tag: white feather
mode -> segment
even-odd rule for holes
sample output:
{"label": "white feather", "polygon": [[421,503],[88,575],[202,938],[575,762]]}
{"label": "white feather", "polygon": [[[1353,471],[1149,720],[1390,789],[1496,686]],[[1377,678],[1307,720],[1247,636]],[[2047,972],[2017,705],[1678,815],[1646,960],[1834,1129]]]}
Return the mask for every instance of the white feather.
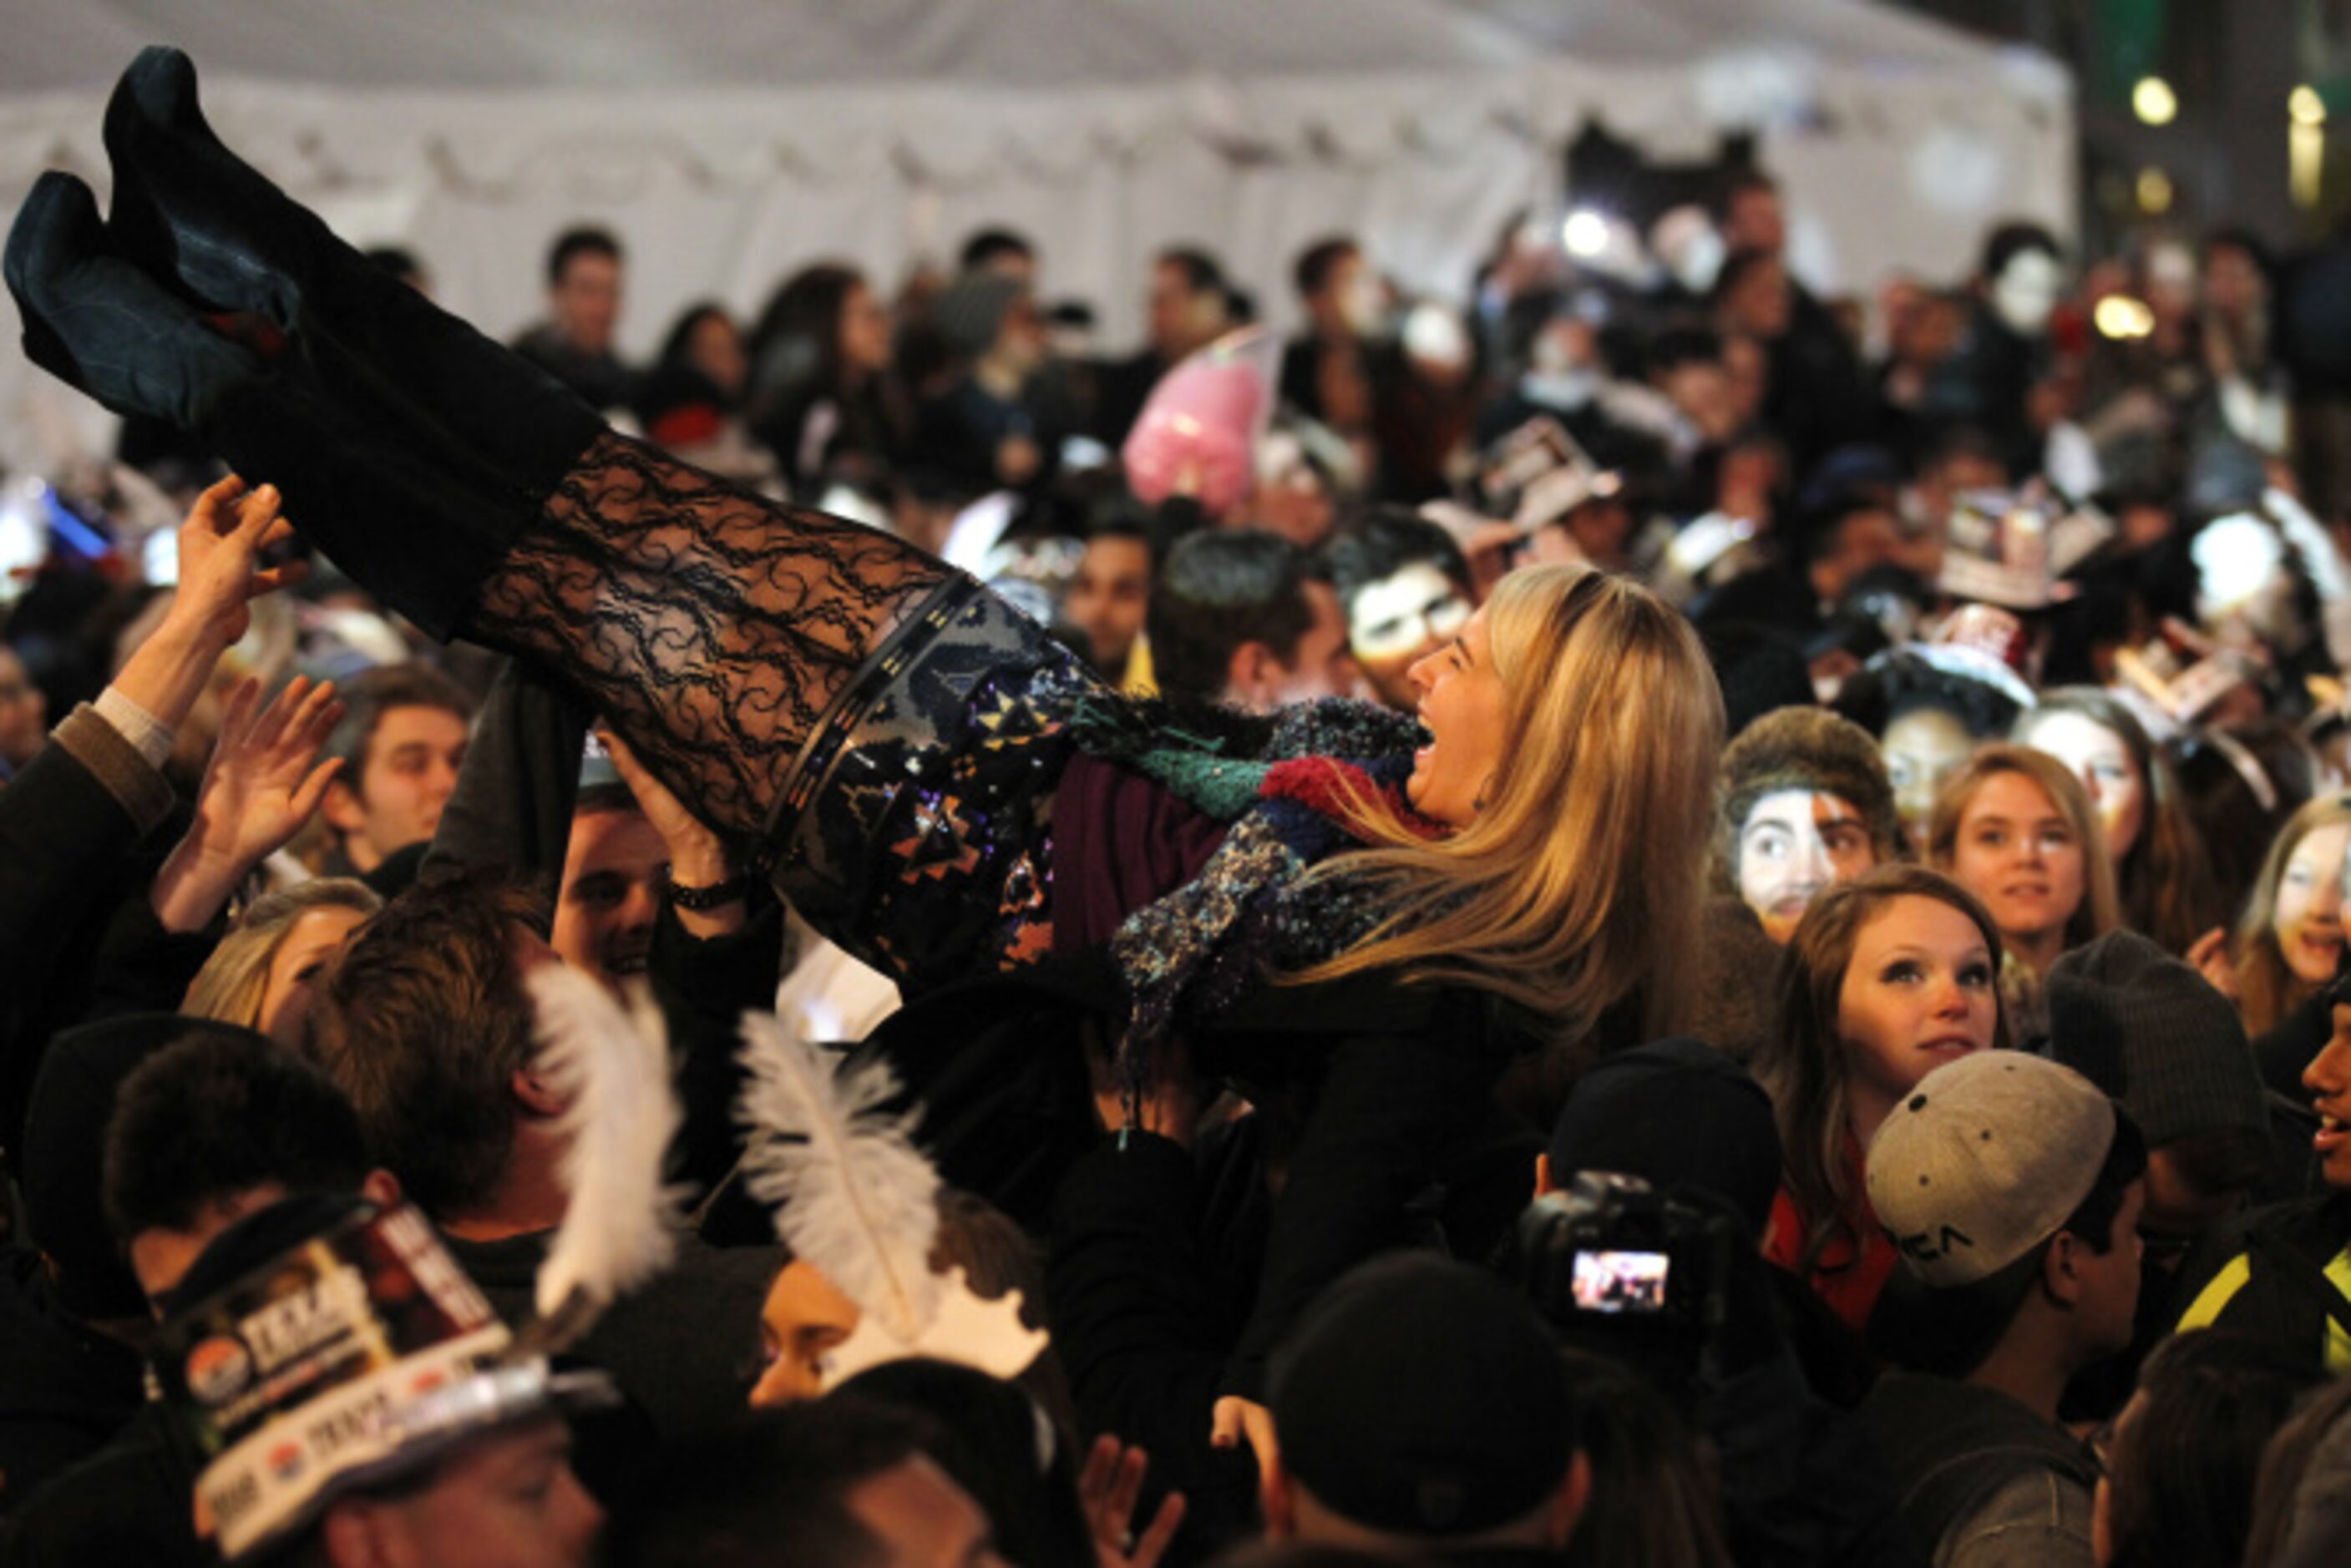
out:
{"label": "white feather", "polygon": [[569,1202],[535,1285],[541,1318],[551,1317],[576,1296],[592,1313],[664,1270],[673,1259],[684,1191],[663,1180],[666,1156],[683,1118],[670,1078],[667,1048],[658,1012],[641,998],[633,1018],[601,985],[574,969],[550,963],[534,970],[527,981],[537,1012],[538,1069],[567,1106],[559,1126],[570,1139],[560,1169]]}
{"label": "white feather", "polygon": [[935,1314],[939,1283],[929,1266],[938,1226],[936,1171],[911,1143],[911,1116],[893,1116],[878,1108],[899,1090],[894,1075],[879,1061],[849,1073],[838,1073],[831,1057],[792,1035],[773,1015],[754,1013],[745,1017],[743,1062],[747,1076],[738,1115],[750,1132],[744,1165],[753,1196],[775,1208],[778,1237],[898,1339],[917,1340]]}

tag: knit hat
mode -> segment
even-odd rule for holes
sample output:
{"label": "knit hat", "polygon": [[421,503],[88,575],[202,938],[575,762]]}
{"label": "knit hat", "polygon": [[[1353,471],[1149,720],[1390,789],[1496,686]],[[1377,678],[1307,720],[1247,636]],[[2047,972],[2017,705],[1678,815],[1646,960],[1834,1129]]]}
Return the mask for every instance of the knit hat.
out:
{"label": "knit hat", "polygon": [[1724,750],[1720,762],[1716,846],[1718,866],[1735,886],[1739,835],[1757,802],[1772,794],[1792,789],[1823,793],[1841,798],[1862,814],[1878,863],[1896,859],[1900,829],[1891,785],[1877,742],[1857,724],[1815,706],[1782,707],[1753,722]]}
{"label": "knit hat", "polygon": [[2265,1135],[2269,1125],[2262,1084],[2237,1009],[2195,971],[2137,932],[2118,929],[2060,957],[2046,980],[2053,1059],[2079,1072],[2124,1105],[2152,1148],[2199,1134],[2239,1129]]}
{"label": "knit hat", "polygon": [[1533,1306],[1491,1274],[1424,1252],[1378,1258],[1343,1276],[1313,1304],[1270,1366],[1269,1401],[1284,1469],[1319,1501],[1358,1526],[1430,1538],[1471,1536],[1525,1516],[1562,1486],[1573,1449],[1573,1412],[1564,1371],[1553,1336]]}
{"label": "knit hat", "polygon": [[967,359],[985,354],[994,343],[1010,309],[1028,286],[1018,279],[986,272],[974,272],[957,278],[933,299],[928,311],[933,325],[958,356]]}
{"label": "knit hat", "polygon": [[1546,1152],[1553,1182],[1563,1187],[1575,1170],[1603,1170],[1638,1176],[1661,1191],[1687,1187],[1704,1190],[1734,1205],[1758,1237],[1764,1230],[1781,1180],[1782,1154],[1771,1100],[1747,1071],[1722,1053],[1697,1040],[1675,1037],[1606,1056],[1577,1079],[1554,1128]]}
{"label": "knit hat", "polygon": [[229,1563],[251,1559],[284,1542],[348,1490],[384,1486],[433,1462],[465,1438],[568,1406],[611,1402],[611,1384],[599,1374],[552,1374],[545,1359],[514,1354],[514,1339],[420,1213],[406,1206],[385,1211],[350,1199],[297,1197],[248,1216],[214,1240],[173,1294],[174,1313],[158,1332],[151,1359],[165,1419],[201,1468],[194,1487],[199,1521]]}
{"label": "knit hat", "polygon": [[1992,1050],[1975,1054],[1929,1073],[1883,1124],[1868,1149],[1865,1177],[1870,1205],[1914,1277],[1931,1289],[1969,1285],[1996,1273],[2056,1232],[2093,1188],[2121,1122],[2114,1104],[2085,1077],[2071,1069],[2020,1051]]}

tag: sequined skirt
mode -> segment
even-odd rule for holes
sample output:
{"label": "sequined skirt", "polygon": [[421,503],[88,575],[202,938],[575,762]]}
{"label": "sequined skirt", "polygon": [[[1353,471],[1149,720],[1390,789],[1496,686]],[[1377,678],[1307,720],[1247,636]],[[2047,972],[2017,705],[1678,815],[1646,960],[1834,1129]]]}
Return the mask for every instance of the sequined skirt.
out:
{"label": "sequined skirt", "polygon": [[774,887],[810,924],[846,950],[896,980],[908,993],[1040,961],[1051,949],[1050,849],[1054,795],[1074,744],[1068,725],[1079,698],[1109,693],[1101,679],[1033,621],[971,579],[958,576],[941,588],[866,664],[805,743],[769,836]]}

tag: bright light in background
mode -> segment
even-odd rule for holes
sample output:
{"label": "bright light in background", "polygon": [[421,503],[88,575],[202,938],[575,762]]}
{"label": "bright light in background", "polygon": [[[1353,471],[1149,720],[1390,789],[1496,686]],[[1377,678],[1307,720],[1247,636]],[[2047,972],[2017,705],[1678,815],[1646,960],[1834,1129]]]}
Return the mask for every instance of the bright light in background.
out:
{"label": "bright light in background", "polygon": [[2134,111],[2140,120],[2151,126],[2168,125],[2175,119],[2179,108],[2176,94],[2168,83],[2159,77],[2148,76],[2139,79],[2133,88],[2132,104]]}
{"label": "bright light in background", "polygon": [[2288,106],[2290,116],[2296,124],[2313,126],[2324,124],[2327,118],[2326,107],[2320,94],[2311,86],[2304,84],[2295,88],[2290,95]]}
{"label": "bright light in background", "polygon": [[1562,244],[1571,255],[1587,260],[1596,257],[1606,249],[1611,235],[1607,220],[1597,213],[1588,210],[1578,210],[1570,213],[1563,223],[1562,232]]}
{"label": "bright light in background", "polygon": [[2151,333],[2155,325],[2153,312],[2146,304],[2133,297],[2118,294],[2108,296],[2098,302],[2094,312],[2094,323],[2099,332],[2108,338],[2122,340],[2143,338]]}
{"label": "bright light in background", "polygon": [[2168,211],[2174,200],[2173,182],[2161,167],[2150,166],[2140,171],[2137,178],[2135,190],[2137,202],[2142,211],[2151,215],[2159,215]]}
{"label": "bright light in background", "polygon": [[2289,96],[2289,184],[2292,200],[2303,209],[2314,209],[2318,205],[2322,190],[2327,109],[2323,98],[2312,86],[2305,84],[2296,87]]}

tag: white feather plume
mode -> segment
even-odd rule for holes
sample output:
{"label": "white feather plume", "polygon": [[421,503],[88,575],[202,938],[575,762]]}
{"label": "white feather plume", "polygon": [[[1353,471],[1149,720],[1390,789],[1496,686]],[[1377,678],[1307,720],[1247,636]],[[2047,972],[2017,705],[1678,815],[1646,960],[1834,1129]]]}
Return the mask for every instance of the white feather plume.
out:
{"label": "white feather plume", "polygon": [[683,1118],[670,1076],[666,1040],[657,1010],[640,997],[631,1013],[600,984],[576,970],[552,963],[533,970],[527,982],[537,1013],[538,1069],[567,1106],[559,1126],[571,1138],[560,1168],[569,1202],[536,1281],[536,1303],[542,1320],[565,1310],[592,1314],[666,1268],[674,1255],[684,1190],[664,1180],[664,1160]]}
{"label": "white feather plume", "polygon": [[744,1165],[753,1196],[775,1208],[778,1236],[899,1341],[914,1343],[934,1318],[940,1284],[928,1262],[938,1230],[938,1173],[911,1143],[911,1116],[892,1115],[880,1108],[900,1087],[887,1065],[877,1061],[846,1073],[836,1072],[831,1057],[793,1035],[774,1015],[753,1013],[744,1021],[746,1083],[738,1114],[750,1134]]}

